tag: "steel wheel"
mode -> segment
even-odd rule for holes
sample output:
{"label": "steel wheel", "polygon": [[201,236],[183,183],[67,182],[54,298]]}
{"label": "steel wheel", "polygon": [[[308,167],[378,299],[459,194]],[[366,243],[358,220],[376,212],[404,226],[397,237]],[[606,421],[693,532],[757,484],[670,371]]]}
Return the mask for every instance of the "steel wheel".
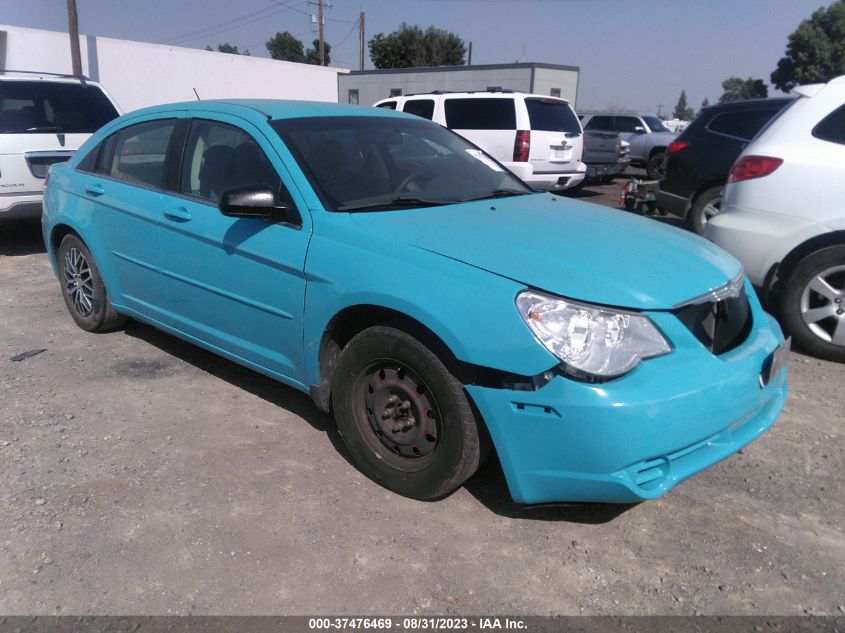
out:
{"label": "steel wheel", "polygon": [[89,317],[94,311],[94,293],[93,280],[89,264],[83,253],[77,247],[72,247],[64,255],[64,281],[67,293],[71,300],[74,308],[81,317]]}
{"label": "steel wheel", "polygon": [[719,213],[721,202],[721,196],[711,200],[703,207],[703,213],[702,218],[704,226],[715,216]]}
{"label": "steel wheel", "polygon": [[383,457],[395,467],[406,472],[412,472],[424,468],[433,457],[440,435],[440,413],[434,396],[424,381],[412,370],[396,360],[384,359],[372,363],[360,373],[356,390],[358,405],[365,409],[368,427],[361,429],[362,434],[374,448],[385,447],[389,452]]}
{"label": "steel wheel", "polygon": [[822,340],[835,345],[845,346],[845,264],[825,269],[812,278],[806,285],[803,290],[800,301],[800,310],[802,319],[812,333]]}

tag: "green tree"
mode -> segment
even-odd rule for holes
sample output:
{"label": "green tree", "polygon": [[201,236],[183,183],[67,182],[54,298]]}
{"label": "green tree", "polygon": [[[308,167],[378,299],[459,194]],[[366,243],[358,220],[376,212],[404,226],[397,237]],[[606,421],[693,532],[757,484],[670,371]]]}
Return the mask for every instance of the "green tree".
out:
{"label": "green tree", "polygon": [[305,57],[304,46],[302,42],[287,31],[282,32],[277,32],[275,36],[266,42],[266,47],[272,59],[302,63],[305,62]]}
{"label": "green tree", "polygon": [[809,19],[802,21],[793,33],[789,35],[785,56],[778,61],[777,68],[771,75],[770,80],[774,86],[786,93],[799,84],[826,82],[837,76],[845,74],[845,0],[838,0],[827,7],[816,10]]}
{"label": "green tree", "polygon": [[750,78],[744,79],[737,77],[731,77],[722,82],[723,95],[720,97],[719,102],[723,103],[754,98],[764,98],[768,96],[768,88],[763,80]]}
{"label": "green tree", "polygon": [[709,106],[710,104],[708,98],[705,98],[702,103],[701,106],[702,109]]}
{"label": "green tree", "polygon": [[[303,42],[298,39],[287,31],[283,32],[277,32],[275,36],[266,42],[266,46],[268,51],[273,59],[318,65],[320,64],[319,48],[319,39],[314,39],[312,48],[305,50]],[[331,46],[328,42],[324,42],[324,46],[325,64],[328,65],[331,60],[330,54]]]}
{"label": "green tree", "polygon": [[402,23],[399,29],[386,35],[382,33],[375,35],[368,43],[371,59],[375,67],[379,69],[458,65],[463,65],[465,61],[466,47],[462,39],[456,34],[431,26],[424,31],[419,26]]}
{"label": "green tree", "polygon": [[[307,50],[305,54],[305,62],[311,64],[318,65],[320,64],[319,45],[319,39],[313,39],[312,48]],[[325,65],[329,65],[331,59],[330,55],[331,47],[329,43],[324,41],[324,49]]]}
{"label": "green tree", "polygon": [[694,115],[694,111],[688,104],[687,96],[685,90],[682,90],[673,113],[673,118],[681,120],[692,120]]}
{"label": "green tree", "polygon": [[215,50],[218,52],[240,55],[241,54],[247,56],[251,55],[248,49],[241,53],[239,51],[237,46],[230,45],[228,42],[222,44],[218,44],[216,49],[214,49],[209,45],[206,46],[206,50],[211,51]]}

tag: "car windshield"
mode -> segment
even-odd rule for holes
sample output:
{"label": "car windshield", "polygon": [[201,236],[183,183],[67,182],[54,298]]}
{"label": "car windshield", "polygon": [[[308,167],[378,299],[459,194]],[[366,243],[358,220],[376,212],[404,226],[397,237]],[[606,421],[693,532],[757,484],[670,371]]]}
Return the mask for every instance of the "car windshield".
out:
{"label": "car windshield", "polygon": [[0,81],[0,133],[92,133],[109,121],[120,115],[99,87],[88,84],[29,80],[31,81]]}
{"label": "car windshield", "polygon": [[343,116],[339,117],[314,117],[273,121],[272,125],[291,151],[326,208],[335,211],[369,211],[442,205],[475,200],[533,193],[529,188],[488,155],[459,136],[434,123],[395,117],[369,116]]}
{"label": "car windshield", "polygon": [[671,132],[662,122],[659,118],[652,116],[644,116],[643,119],[648,125],[652,132]]}

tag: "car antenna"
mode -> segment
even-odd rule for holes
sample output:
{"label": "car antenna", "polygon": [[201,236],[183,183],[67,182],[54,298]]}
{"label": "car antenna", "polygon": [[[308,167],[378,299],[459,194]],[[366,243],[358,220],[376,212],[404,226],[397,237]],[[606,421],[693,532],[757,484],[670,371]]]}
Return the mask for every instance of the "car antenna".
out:
{"label": "car antenna", "polygon": [[199,101],[201,100],[195,88],[192,88],[198,102]]}

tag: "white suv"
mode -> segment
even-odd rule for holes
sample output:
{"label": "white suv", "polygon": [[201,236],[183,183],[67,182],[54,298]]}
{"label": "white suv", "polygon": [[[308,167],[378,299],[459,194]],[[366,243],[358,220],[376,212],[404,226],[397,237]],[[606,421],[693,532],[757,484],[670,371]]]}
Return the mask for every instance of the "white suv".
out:
{"label": "white suv", "polygon": [[579,120],[566,100],[546,96],[505,91],[490,92],[436,93],[408,95],[381,100],[374,106],[394,109],[432,120],[454,131],[486,151],[531,187],[544,190],[558,191],[577,186],[585,178],[586,166],[582,161],[583,147],[583,133]]}
{"label": "white suv", "polygon": [[845,75],[827,83],[799,87],[794,91],[799,97],[755,137],[733,165],[723,197],[720,212],[707,224],[705,235],[741,260],[750,279],[773,308],[779,312],[784,329],[807,351],[824,358],[845,362]]}
{"label": "white suv", "polygon": [[0,220],[10,219],[37,218],[41,213],[43,181],[51,164],[65,161],[101,126],[119,115],[119,111],[111,99],[99,85],[85,78],[24,71],[0,71]]}

